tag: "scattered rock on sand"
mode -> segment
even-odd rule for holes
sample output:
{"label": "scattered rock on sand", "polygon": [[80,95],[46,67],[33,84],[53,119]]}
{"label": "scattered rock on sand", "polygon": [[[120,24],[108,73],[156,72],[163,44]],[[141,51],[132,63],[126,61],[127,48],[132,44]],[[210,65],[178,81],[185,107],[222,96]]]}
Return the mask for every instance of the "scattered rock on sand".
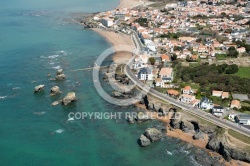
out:
{"label": "scattered rock on sand", "polygon": [[149,145],[151,143],[149,139],[144,135],[142,134],[139,139],[139,142],[140,146],[144,147]]}
{"label": "scattered rock on sand", "polygon": [[57,86],[55,86],[51,88],[50,94],[51,96],[56,95],[61,93],[60,88]]}
{"label": "scattered rock on sand", "polygon": [[45,85],[39,85],[34,88],[34,93],[41,92],[39,91],[44,91],[44,89]]}
{"label": "scattered rock on sand", "polygon": [[63,105],[67,105],[72,102],[76,101],[76,96],[74,92],[71,92],[69,93],[63,98],[62,103]]}

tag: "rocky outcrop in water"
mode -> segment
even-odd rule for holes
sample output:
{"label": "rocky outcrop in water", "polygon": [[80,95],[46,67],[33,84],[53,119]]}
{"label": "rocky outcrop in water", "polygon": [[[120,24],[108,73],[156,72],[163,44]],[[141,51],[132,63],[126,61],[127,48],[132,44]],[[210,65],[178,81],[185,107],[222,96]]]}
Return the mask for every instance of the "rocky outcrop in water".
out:
{"label": "rocky outcrop in water", "polygon": [[72,102],[76,101],[76,96],[74,92],[71,92],[69,93],[63,98],[62,103],[63,105],[67,105]]}
{"label": "rocky outcrop in water", "polygon": [[56,75],[57,74],[55,79],[59,81],[67,79],[66,78],[66,76],[67,75],[63,74],[63,69],[61,69],[57,70],[57,71]]}
{"label": "rocky outcrop in water", "polygon": [[41,92],[39,91],[44,91],[44,89],[45,85],[39,85],[34,88],[34,93]]}
{"label": "rocky outcrop in water", "polygon": [[56,95],[62,93],[60,90],[61,89],[57,86],[55,86],[51,88],[50,94],[51,96]]}
{"label": "rocky outcrop in water", "polygon": [[146,136],[142,134],[139,139],[139,142],[140,146],[144,147],[150,145],[151,142],[150,141]]}
{"label": "rocky outcrop in water", "polygon": [[161,131],[156,128],[150,128],[146,129],[145,133],[140,136],[139,141],[140,146],[144,147],[149,145],[151,142],[155,142],[155,141],[159,140],[164,137],[164,134],[161,132],[163,131]]}
{"label": "rocky outcrop in water", "polygon": [[148,128],[145,132],[145,134],[144,135],[152,142],[156,141],[162,138],[163,138],[163,133],[157,129],[155,128]]}

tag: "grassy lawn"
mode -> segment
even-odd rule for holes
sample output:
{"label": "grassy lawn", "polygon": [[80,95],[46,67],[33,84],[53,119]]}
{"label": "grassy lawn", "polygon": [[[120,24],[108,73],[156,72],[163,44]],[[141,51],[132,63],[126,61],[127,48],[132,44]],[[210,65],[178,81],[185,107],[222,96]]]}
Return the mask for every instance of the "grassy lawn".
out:
{"label": "grassy lawn", "polygon": [[156,87],[155,86],[155,90],[157,90],[159,92],[166,94],[167,89],[166,88]]}
{"label": "grassy lawn", "polygon": [[226,55],[224,54],[216,54],[216,59],[218,60],[222,60],[226,59]]}
{"label": "grassy lawn", "polygon": [[236,75],[242,78],[250,78],[250,67],[239,67],[239,71],[234,75]]}
{"label": "grassy lawn", "polygon": [[244,135],[234,131],[230,129],[228,130],[228,134],[236,138],[237,139],[241,140],[241,141],[246,143],[249,144],[250,144],[250,138]]}
{"label": "grassy lawn", "polygon": [[199,62],[190,62],[189,65],[189,67],[195,67],[200,66]]}
{"label": "grassy lawn", "polygon": [[195,83],[187,84],[189,83],[182,83],[181,82],[180,87],[183,88],[186,86],[191,86],[192,89],[199,89],[200,87],[200,85]]}

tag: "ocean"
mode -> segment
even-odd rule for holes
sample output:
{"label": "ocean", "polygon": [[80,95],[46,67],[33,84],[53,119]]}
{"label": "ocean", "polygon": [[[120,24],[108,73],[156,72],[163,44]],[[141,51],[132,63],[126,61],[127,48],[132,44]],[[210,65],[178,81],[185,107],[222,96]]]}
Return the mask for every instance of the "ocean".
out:
{"label": "ocean", "polygon": [[[112,119],[108,120],[80,119],[73,122],[67,121],[69,112],[124,112],[137,110],[133,106],[122,108],[108,103],[98,95],[93,83],[91,70],[77,71],[72,70],[93,66],[96,59],[100,53],[111,46],[103,37],[90,30],[83,30],[81,26],[67,21],[80,11],[85,13],[103,11],[114,8],[119,4],[118,0],[45,0],[41,1],[29,0],[1,0],[0,5],[0,162],[1,166],[23,165],[27,166],[32,165],[70,165],[74,166],[87,165],[127,165],[141,165],[145,166],[149,165],[188,166],[194,165],[193,156],[194,149],[185,150],[186,144],[179,140],[167,137],[144,148],[138,146],[137,140],[146,129],[160,123],[155,121],[142,124],[128,124],[125,119],[116,120]],[[75,91],[78,101],[68,106],[51,106],[52,102],[61,98],[71,91]],[[67,79],[61,82],[51,81],[50,78],[55,78],[56,70],[60,68],[64,69]],[[49,96],[50,88],[58,84],[63,93],[58,96]],[[45,92],[33,94],[34,87],[40,84],[45,84]],[[108,92],[112,91],[107,84],[102,83]],[[47,77],[50,72],[51,77]]]}

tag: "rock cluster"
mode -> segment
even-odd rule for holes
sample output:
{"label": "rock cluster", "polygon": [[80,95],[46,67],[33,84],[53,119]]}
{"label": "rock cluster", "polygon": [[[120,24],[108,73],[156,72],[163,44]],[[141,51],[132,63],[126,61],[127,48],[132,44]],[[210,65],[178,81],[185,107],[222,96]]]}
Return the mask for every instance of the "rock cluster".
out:
{"label": "rock cluster", "polygon": [[61,80],[65,80],[66,79],[66,75],[64,74],[63,73],[63,69],[59,69],[58,71],[57,69],[57,74],[55,79],[59,81]]}
{"label": "rock cluster", "polygon": [[152,142],[154,142],[161,139],[162,137],[163,139],[164,134],[159,130],[155,128],[150,128],[146,129],[145,133],[140,136],[139,141],[140,146],[144,147],[149,145]]}

